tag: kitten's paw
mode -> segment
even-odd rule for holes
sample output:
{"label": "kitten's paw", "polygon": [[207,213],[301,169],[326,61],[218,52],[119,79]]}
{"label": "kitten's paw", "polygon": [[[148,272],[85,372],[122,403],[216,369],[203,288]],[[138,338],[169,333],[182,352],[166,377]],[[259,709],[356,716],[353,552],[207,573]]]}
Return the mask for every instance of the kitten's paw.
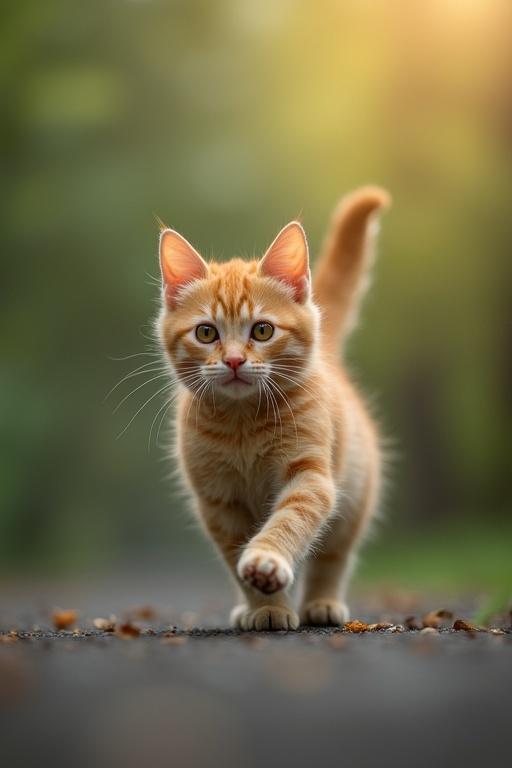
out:
{"label": "kitten's paw", "polygon": [[259,591],[265,594],[271,594],[285,589],[293,583],[293,572],[287,561],[280,555],[274,552],[255,548],[250,548],[245,551],[238,564],[238,574],[241,579]]}
{"label": "kitten's paw", "polygon": [[340,626],[347,622],[349,618],[349,610],[347,604],[331,599],[319,599],[308,602],[304,605],[301,611],[301,622],[303,625],[324,626]]}
{"label": "kitten's paw", "polygon": [[299,617],[293,610],[284,606],[270,605],[260,607],[255,609],[251,609],[245,606],[236,606],[231,613],[231,621],[234,626],[244,631],[262,631],[295,630],[299,627]]}

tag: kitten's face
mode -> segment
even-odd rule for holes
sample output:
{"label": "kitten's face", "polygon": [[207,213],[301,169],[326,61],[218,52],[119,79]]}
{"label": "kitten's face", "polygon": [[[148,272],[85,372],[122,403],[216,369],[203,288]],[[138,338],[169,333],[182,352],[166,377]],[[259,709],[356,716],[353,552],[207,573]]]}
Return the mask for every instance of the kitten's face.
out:
{"label": "kitten's face", "polygon": [[314,349],[318,326],[318,313],[310,298],[308,255],[306,240],[302,228],[294,222],[282,230],[261,261],[245,262],[236,258],[228,263],[207,265],[187,242],[171,229],[162,232],[160,253],[164,288],[164,304],[160,322],[160,334],[166,352],[181,382],[198,394],[212,392],[215,397],[239,399],[253,396],[280,400],[282,392],[301,381]]}

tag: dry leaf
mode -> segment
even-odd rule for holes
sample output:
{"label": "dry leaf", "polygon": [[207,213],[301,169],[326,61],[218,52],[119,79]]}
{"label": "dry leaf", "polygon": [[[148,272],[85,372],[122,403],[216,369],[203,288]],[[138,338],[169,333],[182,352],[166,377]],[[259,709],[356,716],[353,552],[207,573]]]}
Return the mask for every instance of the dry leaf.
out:
{"label": "dry leaf", "polygon": [[480,631],[479,628],[461,619],[456,619],[453,625],[453,629],[457,631],[475,632]]}
{"label": "dry leaf", "polygon": [[96,618],[93,620],[93,624],[96,629],[101,630],[107,632],[114,632],[116,627],[116,623],[117,621],[116,616],[112,614],[109,618]]}
{"label": "dry leaf", "polygon": [[130,639],[134,638],[139,637],[140,633],[140,629],[135,625],[129,622],[125,622],[116,628],[116,635],[124,639]]}
{"label": "dry leaf", "polygon": [[422,623],[423,627],[429,627],[436,628],[440,627],[444,620],[453,619],[453,613],[445,609],[439,609],[431,611],[425,615],[422,619]]}
{"label": "dry leaf", "polygon": [[395,624],[397,625],[391,625],[386,631],[390,633],[401,633],[405,631],[405,627],[404,626],[400,624]]}
{"label": "dry leaf", "polygon": [[392,623],[386,622],[379,622],[368,625],[368,631],[375,632],[387,630],[389,630],[396,626]]}
{"label": "dry leaf", "polygon": [[52,613],[52,618],[54,625],[57,630],[63,630],[67,629],[71,626],[76,622],[78,615],[77,611],[72,609],[60,610],[62,609],[57,609]]}
{"label": "dry leaf", "polygon": [[500,628],[491,628],[488,630],[490,634],[495,635],[504,635],[506,634],[504,630]]}
{"label": "dry leaf", "polygon": [[365,632],[369,630],[369,625],[356,619],[345,623],[344,628],[347,632],[356,633],[361,633]]}

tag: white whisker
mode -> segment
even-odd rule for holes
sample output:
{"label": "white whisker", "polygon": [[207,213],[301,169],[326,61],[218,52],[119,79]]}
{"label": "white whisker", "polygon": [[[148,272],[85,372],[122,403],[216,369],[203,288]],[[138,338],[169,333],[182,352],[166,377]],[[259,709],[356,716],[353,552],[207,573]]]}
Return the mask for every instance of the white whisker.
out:
{"label": "white whisker", "polygon": [[171,384],[167,384],[160,389],[149,398],[145,402],[137,411],[124,428],[118,435],[117,438],[118,439],[124,434],[135,419],[139,414],[146,406],[150,402],[157,396],[173,385]]}
{"label": "white whisker", "polygon": [[[157,364],[152,361],[142,365],[142,366],[127,374],[114,385],[107,394],[102,402],[105,402],[121,384],[130,379],[144,374],[168,370],[168,366],[162,364],[154,368],[148,367]],[[169,375],[172,375],[169,370]]]}
{"label": "white whisker", "polygon": [[288,399],[283,391],[275,381],[269,376],[267,380],[270,385],[274,387],[283,400],[287,407],[289,411],[293,421],[295,434],[296,444],[298,448],[298,435],[297,426],[293,411],[290,404]]}

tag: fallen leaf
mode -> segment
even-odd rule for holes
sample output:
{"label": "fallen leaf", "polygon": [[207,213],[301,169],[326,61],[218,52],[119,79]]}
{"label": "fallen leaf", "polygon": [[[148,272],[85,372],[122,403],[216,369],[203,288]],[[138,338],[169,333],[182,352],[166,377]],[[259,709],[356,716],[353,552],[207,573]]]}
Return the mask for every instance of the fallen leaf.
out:
{"label": "fallen leaf", "polygon": [[389,630],[396,626],[392,623],[386,622],[377,622],[379,623],[368,624],[368,631],[375,632]]}
{"label": "fallen leaf", "polygon": [[125,622],[117,627],[115,631],[117,636],[124,639],[130,639],[134,638],[139,637],[140,633],[140,629],[135,625],[129,622]]}
{"label": "fallen leaf", "polygon": [[356,633],[361,633],[369,631],[369,625],[356,619],[345,623],[344,628],[347,632]]}
{"label": "fallen leaf", "polygon": [[391,625],[386,631],[390,633],[401,633],[405,631],[405,627],[404,626],[400,624],[395,624],[397,625]]}
{"label": "fallen leaf", "polygon": [[431,611],[425,615],[422,619],[422,623],[423,627],[429,627],[436,628],[440,627],[444,620],[448,620],[453,618],[453,613],[445,609],[439,609]]}
{"label": "fallen leaf", "polygon": [[456,631],[475,632],[481,631],[479,628],[469,623],[462,619],[456,619],[453,625],[453,629]]}
{"label": "fallen leaf", "polygon": [[63,630],[67,629],[75,623],[77,619],[78,615],[77,611],[72,609],[68,609],[64,610],[60,609],[56,609],[52,614],[52,618],[54,625],[57,630]]}
{"label": "fallen leaf", "polygon": [[506,634],[504,630],[500,628],[491,628],[488,630],[490,634],[495,635],[504,635]]}

